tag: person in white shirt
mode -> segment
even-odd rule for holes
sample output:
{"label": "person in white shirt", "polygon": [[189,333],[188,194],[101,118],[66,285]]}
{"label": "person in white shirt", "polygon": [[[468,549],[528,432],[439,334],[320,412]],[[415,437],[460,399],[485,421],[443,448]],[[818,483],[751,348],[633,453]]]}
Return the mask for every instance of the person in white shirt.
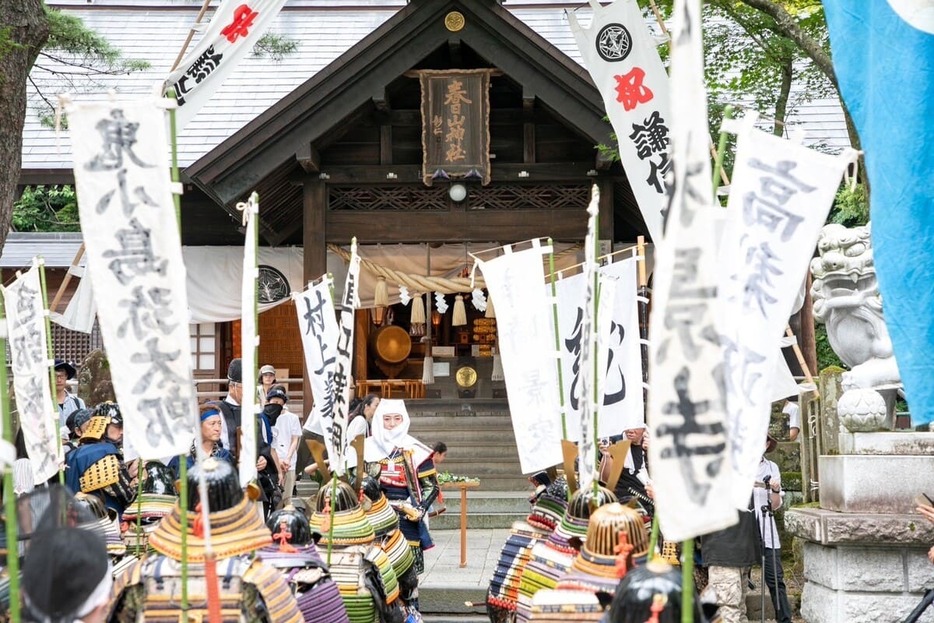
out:
{"label": "person in white shirt", "polygon": [[[781,544],[773,513],[781,507],[784,494],[781,488],[781,476],[777,464],[763,456],[759,463],[754,491],[754,505],[764,549],[764,580],[769,590],[778,623],[791,623],[791,609],[787,596],[786,588],[783,578],[783,570],[781,560]],[[765,454],[774,451],[778,441],[767,435]],[[766,514],[762,512],[767,508],[772,511]]]}
{"label": "person in white shirt", "polygon": [[788,417],[789,427],[789,439],[795,442],[800,431],[800,408],[797,402],[797,397],[792,397],[787,400],[782,412]]}
{"label": "person in white shirt", "polygon": [[302,428],[298,416],[288,410],[285,406],[288,400],[287,394],[281,385],[276,385],[271,388],[266,396],[266,403],[264,407],[264,413],[272,426],[273,438],[271,445],[280,462],[279,466],[282,477],[281,483],[283,487],[282,507],[289,506],[295,485],[296,477],[295,469],[296,465],[298,445],[302,437]]}

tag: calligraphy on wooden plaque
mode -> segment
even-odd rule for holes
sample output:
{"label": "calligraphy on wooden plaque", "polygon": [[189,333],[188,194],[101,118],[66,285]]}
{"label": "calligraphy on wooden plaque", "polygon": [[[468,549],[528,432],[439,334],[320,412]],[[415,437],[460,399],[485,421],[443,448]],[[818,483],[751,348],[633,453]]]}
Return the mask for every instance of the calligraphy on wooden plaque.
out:
{"label": "calligraphy on wooden plaque", "polygon": [[475,179],[485,185],[490,182],[489,127],[489,93],[491,70],[487,69],[471,70],[422,70],[418,72],[421,88],[423,167],[423,182],[429,186],[437,179]]}

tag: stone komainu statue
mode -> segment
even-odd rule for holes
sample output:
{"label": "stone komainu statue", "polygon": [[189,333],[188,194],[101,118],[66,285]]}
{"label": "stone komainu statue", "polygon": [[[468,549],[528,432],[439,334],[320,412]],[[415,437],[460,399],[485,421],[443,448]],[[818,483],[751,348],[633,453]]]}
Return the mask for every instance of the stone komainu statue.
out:
{"label": "stone komainu statue", "polygon": [[877,281],[870,238],[870,225],[848,228],[834,223],[823,228],[818,239],[819,257],[813,259],[810,268],[814,279],[811,290],[815,320],[826,325],[830,345],[843,362],[852,369],[842,376],[844,389],[869,388],[900,382],[891,340],[882,315],[882,300]]}

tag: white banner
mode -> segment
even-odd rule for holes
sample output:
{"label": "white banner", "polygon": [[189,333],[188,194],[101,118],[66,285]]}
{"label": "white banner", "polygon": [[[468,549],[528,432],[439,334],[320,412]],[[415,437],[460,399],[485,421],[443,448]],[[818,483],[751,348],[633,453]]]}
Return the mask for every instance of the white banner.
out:
{"label": "white banner", "polygon": [[635,0],[616,0],[603,8],[597,0],[589,0],[594,12],[589,29],[581,27],[574,12],[568,12],[569,22],[585,65],[602,96],[607,113],[617,137],[620,158],[652,240],[658,246],[663,236],[662,213],[668,202],[665,178],[670,169],[669,126],[671,121],[667,74],[656,49],[656,43]]}
{"label": "white banner", "polygon": [[354,311],[360,306],[358,285],[360,266],[360,259],[355,241],[351,246],[351,256],[344,288],[339,307],[340,326],[336,346],[336,357],[332,382],[333,402],[332,419],[329,425],[325,420],[325,439],[329,441],[330,469],[340,477],[345,471],[345,457],[349,441],[346,436],[346,431],[349,417],[350,385],[352,378],[352,357],[354,329],[355,324]]}
{"label": "white banner", "polygon": [[303,346],[305,365],[314,399],[314,405],[305,425],[306,429],[323,435],[326,430],[325,422],[330,423],[333,419],[333,394],[332,383],[337,355],[337,346],[339,329],[332,298],[330,276],[324,275],[317,284],[310,285],[305,292],[293,294]]}
{"label": "white banner", "polygon": [[164,92],[173,87],[180,105],[175,116],[179,133],[234,70],[238,64],[253,48],[275,19],[286,0],[229,0],[219,5],[197,46],[191,50],[176,70],[169,75],[164,84]]}
{"label": "white banner", "polygon": [[782,358],[779,345],[821,231],[850,156],[830,156],[748,126],[739,136],[722,249],[718,300],[721,338],[725,359],[729,434],[731,439],[734,480],[731,499],[738,508],[746,506],[766,440],[777,361]]}
{"label": "white banner", "polygon": [[557,388],[557,356],[554,345],[552,303],[542,286],[544,282],[543,256],[551,247],[540,246],[515,253],[510,247],[504,247],[505,254],[489,261],[475,260],[483,274],[491,299],[495,300],[500,352],[522,473],[529,474],[562,463],[561,432]]}
{"label": "white banner", "polygon": [[[258,196],[254,191],[247,202],[238,204],[237,208],[245,213],[247,219],[242,267],[241,304],[241,364],[243,387],[241,405],[241,425],[239,458],[239,474],[240,482],[246,484],[257,478],[257,445],[257,372],[256,357],[259,340],[256,326],[258,269],[257,265],[258,221]],[[267,442],[272,445],[272,438]]]}
{"label": "white banner", "polygon": [[179,232],[170,184],[165,112],[154,99],[120,103],[100,103],[69,106],[67,110],[72,138],[75,180],[87,258],[87,270],[96,300],[108,302],[98,307],[98,318],[109,359],[114,389],[125,418],[125,438],[144,460],[187,453],[198,414],[192,374],[188,308]]}
{"label": "white banner", "polygon": [[675,0],[672,60],[673,147],[675,152],[673,197],[667,217],[665,243],[657,249],[650,343],[650,395],[648,417],[651,434],[649,463],[655,487],[659,525],[667,540],[681,541],[733,525],[738,517],[729,497],[732,480],[729,465],[729,442],[725,428],[726,411],[722,355],[716,323],[717,259],[718,228],[724,211],[712,205],[712,195],[701,47],[700,0]]}
{"label": "white banner", "polygon": [[23,430],[27,453],[31,462],[36,485],[46,482],[58,471],[60,462],[59,420],[52,397],[50,375],[51,362],[48,355],[48,344],[41,283],[39,269],[34,260],[33,267],[15,279],[13,283],[3,289],[13,376],[13,385],[20,425]]}
{"label": "white banner", "polygon": [[[633,257],[600,267],[600,275],[617,279],[609,310],[609,317],[605,319],[601,305],[601,326],[605,326],[600,335],[602,345],[601,354],[605,355],[603,390],[603,399],[599,413],[599,435],[604,438],[645,424],[645,410],[642,386],[642,361],[638,314],[638,300],[637,259]],[[601,290],[601,302],[605,299]]]}

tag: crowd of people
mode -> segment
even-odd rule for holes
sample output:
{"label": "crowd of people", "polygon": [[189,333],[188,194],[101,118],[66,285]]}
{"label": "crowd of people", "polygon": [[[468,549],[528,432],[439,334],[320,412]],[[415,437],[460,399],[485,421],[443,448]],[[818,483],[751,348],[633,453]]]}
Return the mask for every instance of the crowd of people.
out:
{"label": "crowd of people", "polygon": [[[96,621],[179,620],[180,584],[164,581],[180,573],[182,559],[186,561],[190,613],[220,607],[224,621],[373,621],[374,612],[382,622],[419,622],[418,577],[424,570],[423,551],[433,546],[427,516],[443,511],[435,467],[446,457],[447,447],[442,441],[430,448],[409,434],[410,419],[403,400],[383,400],[372,394],[351,402],[348,426],[349,439],[363,438],[363,472],[351,447],[344,459],[347,475],[338,482],[326,449],[320,461],[300,469],[298,456],[303,437],[324,440],[320,414],[313,409],[303,428],[299,416],[288,409],[288,391],[276,379],[275,367],[261,366],[256,384],[256,482],[239,483],[238,468],[242,453],[243,392],[255,384],[244,382],[241,360],[235,358],[229,365],[225,398],[199,404],[200,432],[184,455],[157,461],[126,460],[123,451],[123,414],[115,401],[89,407],[67,389],[77,370],[67,362],[55,361],[56,385],[64,455],[62,473],[36,489],[21,431],[18,436],[15,492],[20,496],[72,495],[65,523],[52,516],[34,518],[31,523],[44,525],[50,538],[34,533],[24,559],[23,588],[28,621]],[[47,546],[64,538],[89,544],[80,555],[50,562]],[[318,478],[319,494],[307,502],[296,498],[298,473]],[[199,477],[207,479],[211,542],[204,535]],[[65,579],[57,585],[32,580],[39,560]],[[56,600],[55,591],[74,586],[74,599]],[[225,579],[217,596],[210,587],[215,573]],[[91,573],[69,580],[78,564],[86,565]],[[188,482],[187,499],[180,499],[180,478]]]}
{"label": "crowd of people", "polygon": [[[326,449],[302,469],[298,457],[301,445],[324,441],[320,414],[312,410],[304,425],[288,408],[289,396],[271,366],[262,366],[257,382],[259,406],[255,414],[257,481],[243,484],[238,479],[244,384],[240,359],[230,362],[226,397],[199,405],[201,452],[193,439],[188,453],[157,462],[123,459],[123,417],[118,404],[108,401],[90,408],[66,389],[76,370],[66,362],[56,362],[57,394],[64,446],[63,485],[56,478],[36,492],[20,433],[14,487],[16,495],[70,495],[73,510],[30,519],[37,528],[28,540],[22,575],[26,621],[99,621],[178,620],[182,583],[172,581],[186,566],[189,614],[218,609],[224,620],[413,623],[421,620],[418,584],[424,569],[424,551],[433,546],[428,518],[444,511],[436,468],[446,459],[447,445],[440,441],[430,447],[409,434],[411,420],[404,402],[370,394],[351,402],[347,428],[349,439],[363,438],[361,458],[349,447],[343,459],[346,477],[338,482]],[[570,492],[565,478],[552,470],[533,475],[528,523],[514,525],[490,585],[487,603],[492,622],[527,621],[535,612],[597,612],[595,604],[579,594],[615,593],[614,602],[598,607],[612,622],[614,607],[652,614],[658,606],[637,596],[647,583],[673,600],[667,615],[653,620],[678,620],[680,578],[659,558],[652,564],[646,535],[654,512],[648,431],[641,425],[600,441],[604,460],[598,490]],[[792,622],[781,557],[781,542],[774,515],[784,498],[779,467],[765,456],[775,451],[777,439],[766,437],[756,481],[737,525],[699,538],[697,562],[706,573],[701,601],[714,605],[723,623],[746,623],[746,594],[754,582],[749,570],[758,565],[779,623]],[[319,494],[309,504],[295,498],[297,473],[319,480]],[[203,507],[198,478],[206,479],[211,537],[209,546],[199,514]],[[658,550],[677,565],[679,549],[660,536]],[[785,404],[791,437],[800,429],[795,402]],[[918,511],[934,524],[934,502],[920,498]],[[187,478],[187,499],[179,498],[179,478]],[[81,544],[59,557],[62,542]],[[63,585],[69,587],[67,600],[54,596]],[[616,443],[624,441],[625,455],[613,453]],[[56,508],[45,502],[29,508]]]}

